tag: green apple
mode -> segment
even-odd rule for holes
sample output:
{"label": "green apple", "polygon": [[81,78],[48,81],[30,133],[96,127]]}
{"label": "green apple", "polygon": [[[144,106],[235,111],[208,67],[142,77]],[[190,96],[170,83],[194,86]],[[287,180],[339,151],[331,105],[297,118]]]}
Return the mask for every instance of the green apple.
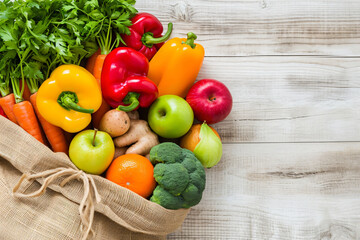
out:
{"label": "green apple", "polygon": [[160,136],[167,138],[178,138],[184,135],[188,132],[191,127],[193,123],[194,117],[193,111],[189,104],[182,98],[178,96],[174,95],[163,95],[156,100],[151,106],[148,115],[148,121],[150,126],[152,130]]}
{"label": "green apple", "polygon": [[108,167],[112,162],[115,151],[114,143],[111,137],[108,133],[100,131],[94,130],[86,130],[77,134],[73,139],[70,144],[69,149],[69,156],[71,160],[79,169],[91,174],[102,174]]}

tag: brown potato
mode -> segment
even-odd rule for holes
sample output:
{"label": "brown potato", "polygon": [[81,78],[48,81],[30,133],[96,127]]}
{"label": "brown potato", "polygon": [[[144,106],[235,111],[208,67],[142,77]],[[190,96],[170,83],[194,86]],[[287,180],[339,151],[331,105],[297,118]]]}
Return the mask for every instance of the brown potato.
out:
{"label": "brown potato", "polygon": [[99,126],[99,130],[107,132],[111,137],[116,137],[120,136],[124,134],[129,130],[130,126],[130,119],[127,113],[116,109],[113,109],[105,113],[100,122]]}

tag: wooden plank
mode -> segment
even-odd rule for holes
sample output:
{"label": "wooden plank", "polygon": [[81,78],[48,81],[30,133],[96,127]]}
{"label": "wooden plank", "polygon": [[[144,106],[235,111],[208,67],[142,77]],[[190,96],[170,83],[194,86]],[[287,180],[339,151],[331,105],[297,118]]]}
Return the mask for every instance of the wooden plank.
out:
{"label": "wooden plank", "polygon": [[161,0],[142,0],[137,2],[136,7],[141,11],[149,12],[157,16],[165,25],[171,20],[174,24],[175,28],[173,36],[185,36],[187,32],[192,31],[198,35],[198,41],[206,47],[206,56],[230,56],[267,55],[327,55],[360,56],[360,2],[356,0],[309,0],[301,1],[279,0],[209,0],[199,0],[195,1],[185,0],[175,0],[171,1]]}
{"label": "wooden plank", "polygon": [[247,142],[307,142],[330,141],[360,141],[360,59],[342,58],[295,57],[207,57],[197,79],[214,78],[225,83],[232,93],[234,102],[233,110],[226,120],[214,125],[226,143]]}
{"label": "wooden plank", "polygon": [[207,179],[207,184],[201,203],[193,208],[182,227],[179,231],[170,235],[168,239],[275,239],[279,240],[298,239],[308,240],[313,239],[358,239],[360,235],[360,163],[360,143],[331,143],[303,144],[284,143],[280,144],[224,144],[224,155],[219,164],[211,169],[206,169]]}

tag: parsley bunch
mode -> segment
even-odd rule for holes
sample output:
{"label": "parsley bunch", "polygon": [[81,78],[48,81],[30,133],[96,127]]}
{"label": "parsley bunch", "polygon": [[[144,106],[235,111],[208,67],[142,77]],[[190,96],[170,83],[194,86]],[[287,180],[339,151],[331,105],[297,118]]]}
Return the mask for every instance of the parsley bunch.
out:
{"label": "parsley bunch", "polygon": [[82,60],[89,57],[100,47],[104,54],[108,53],[122,41],[121,34],[131,34],[128,28],[131,24],[130,18],[138,11],[133,7],[135,0],[12,0],[1,0],[0,5],[0,92],[3,97],[11,92],[10,85],[11,79],[35,79],[40,82],[48,77],[55,68],[63,64],[81,64]]}
{"label": "parsley bunch", "polygon": [[80,30],[75,34],[89,43],[94,41],[94,38],[101,49],[102,54],[107,54],[122,41],[121,34],[131,34],[128,28],[132,23],[130,19],[135,15],[137,11],[132,5],[135,4],[135,0],[79,0],[63,6],[62,11],[67,16],[77,16],[70,21],[67,19],[61,22],[61,23],[75,26],[80,25],[80,27],[75,27]]}

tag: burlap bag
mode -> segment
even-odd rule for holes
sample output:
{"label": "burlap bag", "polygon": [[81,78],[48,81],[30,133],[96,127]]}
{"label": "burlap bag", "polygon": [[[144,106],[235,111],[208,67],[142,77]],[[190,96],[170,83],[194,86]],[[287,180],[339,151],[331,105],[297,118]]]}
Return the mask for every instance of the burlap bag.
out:
{"label": "burlap bag", "polygon": [[77,170],[68,157],[62,153],[54,153],[36,140],[19,127],[8,120],[0,117],[0,239],[13,240],[26,240],[30,239],[39,240],[74,239],[78,240],[83,239],[109,240],[114,239],[165,239],[166,235],[176,230],[182,223],[189,210],[182,209],[174,211],[165,209],[159,205],[151,202],[126,189],[119,186],[99,176],[89,175]]}

